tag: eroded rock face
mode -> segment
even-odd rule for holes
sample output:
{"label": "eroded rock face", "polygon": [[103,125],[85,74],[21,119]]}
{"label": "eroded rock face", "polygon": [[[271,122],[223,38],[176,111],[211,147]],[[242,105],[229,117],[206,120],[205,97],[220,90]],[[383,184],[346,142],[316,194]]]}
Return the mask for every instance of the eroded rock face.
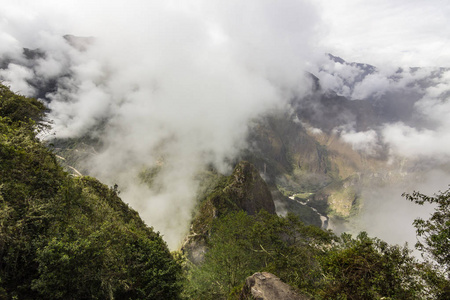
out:
{"label": "eroded rock face", "polygon": [[260,210],[265,210],[271,214],[275,214],[275,205],[270,191],[267,185],[260,175],[257,169],[251,163],[242,160],[235,168],[233,172],[230,176],[224,177],[211,194],[207,196],[201,205],[199,211],[193,221],[191,229],[191,233],[196,234],[206,234],[209,232],[213,219],[230,212],[243,210],[247,213],[251,215],[257,214]]}
{"label": "eroded rock face", "polygon": [[189,261],[196,265],[203,263],[207,249],[207,243],[205,235],[188,235],[185,239],[181,248],[182,251],[186,256]]}
{"label": "eroded rock face", "polygon": [[245,161],[241,161],[236,167],[232,175],[234,179],[224,190],[235,203],[242,209],[251,215],[256,214],[263,209],[272,214],[275,214],[275,207],[270,190],[265,182],[261,177],[257,169],[253,165]]}
{"label": "eroded rock face", "polygon": [[258,272],[251,276],[246,279],[246,282],[242,291],[239,298],[241,300],[253,299],[260,300],[307,300],[311,298],[303,295],[298,294],[292,287],[287,284],[283,282],[276,276],[270,273],[264,272]]}
{"label": "eroded rock face", "polygon": [[235,168],[233,172],[230,176],[224,176],[210,194],[206,196],[204,201],[201,204],[199,210],[192,223],[189,236],[187,236],[181,249],[188,259],[195,264],[201,263],[207,250],[207,242],[210,230],[214,219],[225,214],[242,210],[251,215],[257,214],[259,211],[264,210],[275,215],[275,205],[270,191],[267,185],[260,175],[258,171],[253,165],[246,161],[241,161]]}

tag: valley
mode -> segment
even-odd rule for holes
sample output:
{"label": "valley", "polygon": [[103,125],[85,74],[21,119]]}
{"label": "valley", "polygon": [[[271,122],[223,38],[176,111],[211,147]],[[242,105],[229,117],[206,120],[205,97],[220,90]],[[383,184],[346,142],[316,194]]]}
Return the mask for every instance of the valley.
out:
{"label": "valley", "polygon": [[[99,24],[110,24],[104,31],[93,25],[82,35],[62,33],[44,25],[38,33],[22,24],[34,19],[32,14],[18,23],[0,13],[0,85],[0,299],[250,299],[279,291],[299,299],[449,299],[448,214],[450,171],[450,124],[449,120],[450,70],[449,66],[393,65],[398,61],[347,61],[346,52],[326,53],[336,48],[311,46],[324,33],[302,22],[316,18],[314,5],[304,2],[247,2],[240,7],[224,2],[223,11],[201,1],[180,6],[171,4],[143,4],[146,13],[134,11],[139,26],[133,27],[122,18],[133,5],[116,6],[115,0],[100,8]],[[103,19],[111,6],[121,13],[111,12],[114,23]]]}

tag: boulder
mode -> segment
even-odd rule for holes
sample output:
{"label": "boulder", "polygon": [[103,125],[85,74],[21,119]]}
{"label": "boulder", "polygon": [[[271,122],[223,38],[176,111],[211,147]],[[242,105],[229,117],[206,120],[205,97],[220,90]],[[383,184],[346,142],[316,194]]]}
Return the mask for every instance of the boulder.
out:
{"label": "boulder", "polygon": [[276,276],[270,273],[264,272],[258,272],[247,278],[244,286],[239,298],[241,300],[253,299],[260,300],[307,300],[311,298],[300,294],[295,291],[292,287],[287,284],[283,282]]}

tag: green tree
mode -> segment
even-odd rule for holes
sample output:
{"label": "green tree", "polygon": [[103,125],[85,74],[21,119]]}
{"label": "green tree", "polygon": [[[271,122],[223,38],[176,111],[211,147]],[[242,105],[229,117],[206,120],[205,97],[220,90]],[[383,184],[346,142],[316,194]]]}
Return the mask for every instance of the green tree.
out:
{"label": "green tree", "polygon": [[[415,191],[411,194],[402,194],[406,199],[419,205],[429,204],[434,206],[434,211],[427,220],[420,218],[415,219],[413,223],[416,229],[418,240],[415,246],[422,252],[422,255],[429,263],[434,265],[433,270],[428,269],[428,283],[435,288],[439,299],[450,299],[450,188],[445,191],[438,193],[433,196],[428,196],[419,192]],[[443,272],[445,279],[440,275]]]}
{"label": "green tree", "polygon": [[29,98],[12,92],[7,86],[0,84],[0,116],[10,118],[11,122],[28,122],[30,119],[42,125],[46,110],[45,105],[41,102],[33,98]]}
{"label": "green tree", "polygon": [[435,205],[434,212],[428,220],[417,218],[413,224],[416,228],[417,235],[421,239],[416,243],[416,247],[426,255],[431,256],[440,266],[444,268],[448,275],[450,271],[450,189],[432,196],[428,196],[415,191],[411,194],[403,194],[406,199],[420,205],[424,205],[426,203]]}
{"label": "green tree", "polygon": [[41,143],[35,135],[46,109],[40,101],[15,94],[0,84],[0,299],[178,299],[180,291],[179,279],[181,268],[173,258],[161,236],[141,220],[137,212],[130,208],[118,197],[116,189],[107,187],[95,179],[88,177],[75,178],[67,174],[57,162],[54,154]]}
{"label": "green tree", "polygon": [[285,218],[263,212],[253,216],[247,214],[243,211],[227,213],[214,221],[209,242],[209,248],[203,264],[199,266],[190,266],[187,276],[188,282],[185,291],[190,299],[225,299],[235,291],[240,289],[246,278],[256,272],[267,271],[278,275],[282,280],[307,293],[313,291],[316,287],[316,283],[321,280],[320,266],[315,257],[324,253],[324,245],[330,243],[334,236],[329,232],[324,231],[317,227],[304,225],[295,215],[289,215]]}
{"label": "green tree", "polygon": [[327,283],[319,294],[325,299],[426,299],[432,296],[426,282],[423,278],[426,274],[420,270],[421,265],[411,254],[407,247],[392,246],[376,238],[369,238],[366,232],[362,232],[354,239],[348,234],[342,234],[340,242],[330,249],[321,260],[324,275],[327,279]]}
{"label": "green tree", "polygon": [[241,212],[228,214],[214,221],[211,237],[208,244],[210,245],[203,264],[199,266],[191,265],[187,277],[186,293],[190,299],[221,299],[226,298],[235,287],[243,283],[246,277],[252,274],[252,271],[259,268],[259,265],[252,250],[252,245],[251,228],[254,222],[253,218],[243,211],[239,211]]}

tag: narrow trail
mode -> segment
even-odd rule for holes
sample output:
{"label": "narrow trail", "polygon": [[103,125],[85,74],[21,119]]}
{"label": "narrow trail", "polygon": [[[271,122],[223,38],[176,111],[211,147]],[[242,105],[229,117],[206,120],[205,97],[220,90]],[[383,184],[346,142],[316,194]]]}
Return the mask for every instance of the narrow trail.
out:
{"label": "narrow trail", "polygon": [[[69,165],[65,164],[68,168],[69,168],[75,173],[74,176],[81,176],[79,177],[83,176],[81,172],[80,172],[76,169],[73,167]],[[63,157],[58,155],[54,155],[57,156],[55,157],[61,160],[65,161],[67,160]]]}
{"label": "narrow trail", "polygon": [[306,202],[302,202],[300,201],[295,199],[295,196],[291,196],[288,198],[302,205],[307,206],[315,212],[319,217],[322,223],[321,224],[321,228],[323,229],[327,229],[328,227],[328,223],[329,219],[327,216],[323,215],[315,208],[308,205],[306,204],[310,201],[309,198]]}

